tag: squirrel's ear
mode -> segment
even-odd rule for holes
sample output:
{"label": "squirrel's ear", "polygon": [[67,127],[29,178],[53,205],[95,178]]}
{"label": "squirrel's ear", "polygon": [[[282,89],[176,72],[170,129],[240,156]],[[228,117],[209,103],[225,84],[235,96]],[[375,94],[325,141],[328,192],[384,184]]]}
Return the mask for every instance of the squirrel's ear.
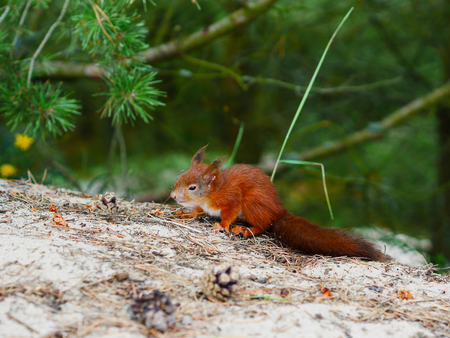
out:
{"label": "squirrel's ear", "polygon": [[209,166],[210,167],[214,167],[218,169],[222,164],[226,158],[226,156],[221,156],[223,157],[220,157],[213,161]]}
{"label": "squirrel's ear", "polygon": [[195,155],[193,157],[191,161],[190,166],[193,167],[201,163],[203,159],[205,151],[208,145],[206,145],[197,151]]}
{"label": "squirrel's ear", "polygon": [[210,188],[212,183],[219,177],[220,173],[219,167],[222,163],[224,161],[225,157],[220,157],[214,161],[207,167],[202,176],[206,185],[208,189]]}

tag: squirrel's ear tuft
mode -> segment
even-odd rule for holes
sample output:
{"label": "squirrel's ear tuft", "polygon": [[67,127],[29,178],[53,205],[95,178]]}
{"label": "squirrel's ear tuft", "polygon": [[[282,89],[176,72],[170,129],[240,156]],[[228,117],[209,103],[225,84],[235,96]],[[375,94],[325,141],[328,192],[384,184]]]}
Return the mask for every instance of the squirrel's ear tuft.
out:
{"label": "squirrel's ear tuft", "polygon": [[193,157],[191,161],[190,166],[193,167],[200,164],[203,160],[204,154],[206,149],[208,145],[206,145],[197,151],[195,155]]}

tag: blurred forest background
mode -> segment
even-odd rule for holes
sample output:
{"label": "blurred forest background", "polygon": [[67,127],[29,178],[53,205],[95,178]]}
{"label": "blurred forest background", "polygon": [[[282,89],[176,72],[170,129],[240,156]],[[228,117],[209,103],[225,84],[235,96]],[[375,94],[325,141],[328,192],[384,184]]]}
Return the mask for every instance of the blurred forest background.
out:
{"label": "blurred forest background", "polygon": [[[24,0],[20,1],[0,1],[0,152],[1,176],[8,178],[29,178],[38,182],[97,193],[113,190],[120,196],[138,200],[165,201],[178,174],[189,166],[190,157],[201,147],[208,143],[208,160],[231,153],[241,125],[245,130],[234,162],[256,164],[270,174],[290,123],[326,45],[341,20],[353,5],[353,12],[333,42],[282,158],[322,162],[326,167],[328,188],[335,218],[331,221],[325,201],[320,169],[304,166],[280,166],[274,181],[288,210],[322,225],[346,228],[379,228],[431,241],[427,259],[444,267],[450,264],[450,3],[446,0],[341,0],[292,1],[288,0],[204,0],[104,1]],[[35,89],[35,103],[30,95],[30,87]],[[52,131],[56,120],[61,128]],[[135,110],[135,121],[129,114]]]}

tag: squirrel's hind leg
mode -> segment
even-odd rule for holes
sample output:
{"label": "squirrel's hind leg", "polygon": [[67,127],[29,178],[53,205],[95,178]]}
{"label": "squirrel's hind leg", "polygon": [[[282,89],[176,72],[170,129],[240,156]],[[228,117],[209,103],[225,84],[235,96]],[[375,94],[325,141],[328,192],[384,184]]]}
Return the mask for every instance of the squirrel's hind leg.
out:
{"label": "squirrel's hind leg", "polygon": [[235,225],[231,230],[232,233],[236,235],[241,235],[245,238],[248,238],[259,234],[265,231],[266,230],[259,228],[261,227],[253,226],[247,227],[243,227],[239,225]]}

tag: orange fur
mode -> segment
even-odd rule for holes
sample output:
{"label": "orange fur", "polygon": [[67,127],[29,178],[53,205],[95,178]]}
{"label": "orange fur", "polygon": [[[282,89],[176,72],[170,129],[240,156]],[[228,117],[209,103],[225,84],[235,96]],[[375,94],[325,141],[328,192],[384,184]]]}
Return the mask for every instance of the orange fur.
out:
{"label": "orange fur", "polygon": [[[268,230],[284,243],[290,247],[309,254],[319,254],[333,256],[343,256],[360,257],[378,261],[384,261],[388,259],[384,254],[375,248],[373,244],[353,234],[342,230],[320,227],[303,218],[291,215],[283,207],[275,187],[263,171],[250,165],[238,164],[223,170],[218,169],[223,159],[217,159],[209,165],[202,163],[206,146],[198,151],[192,159],[190,168],[178,177],[171,195],[178,203],[184,206],[194,208],[191,213],[184,213],[180,217],[194,217],[204,212],[214,216],[220,216],[222,222],[214,224],[213,229],[241,235],[246,238],[256,235]],[[244,227],[237,225],[230,229],[230,225],[237,219],[242,219],[248,223],[250,227]]]}

